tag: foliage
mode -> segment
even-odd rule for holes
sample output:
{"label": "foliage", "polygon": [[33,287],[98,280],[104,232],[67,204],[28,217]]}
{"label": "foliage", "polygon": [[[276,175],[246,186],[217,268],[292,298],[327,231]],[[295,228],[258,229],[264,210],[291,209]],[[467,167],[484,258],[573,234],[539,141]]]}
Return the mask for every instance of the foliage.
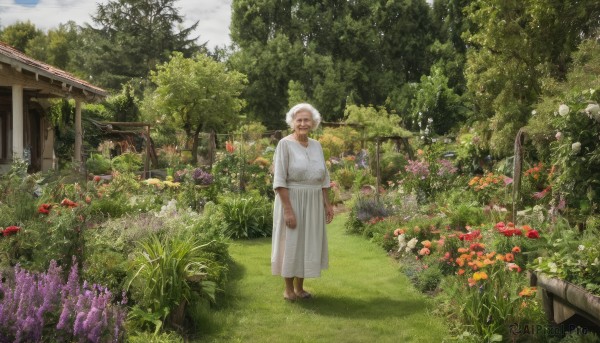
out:
{"label": "foliage", "polygon": [[476,120],[492,120],[487,132],[490,138],[490,147],[496,155],[510,155],[517,131],[526,124],[531,115],[531,106],[537,102],[544,84],[564,78],[570,62],[570,55],[583,39],[594,37],[598,24],[595,19],[600,11],[600,5],[595,1],[583,1],[575,3],[564,3],[540,1],[472,1],[464,10],[473,27],[462,36],[468,45],[474,47],[468,51],[465,72],[468,88],[473,97],[474,104],[477,109]]}
{"label": "foliage", "polygon": [[142,108],[146,119],[153,121],[158,119],[164,122],[171,122],[185,131],[188,140],[192,141],[192,165],[197,161],[198,140],[199,133],[211,130],[222,130],[234,123],[239,112],[244,107],[244,101],[239,98],[247,79],[244,75],[234,70],[227,69],[225,65],[215,61],[206,55],[198,54],[191,58],[186,58],[180,53],[173,53],[169,61],[158,66],[156,71],[152,72],[150,78],[157,88],[151,93],[146,95]]}
{"label": "foliage", "polygon": [[[185,317],[185,308],[191,298],[192,293],[197,292],[214,300],[215,284],[205,278],[207,268],[205,259],[200,256],[204,246],[191,238],[169,237],[162,239],[155,235],[151,236],[139,243],[132,266],[133,273],[127,284],[127,288],[132,288],[138,302],[136,312],[147,312],[157,315],[162,322],[177,327],[181,326]],[[138,316],[134,316],[129,319],[137,319],[139,325],[143,327],[147,325],[161,327],[153,321],[148,322]]]}
{"label": "foliage", "polygon": [[463,104],[463,99],[448,87],[448,77],[444,75],[440,67],[435,66],[431,68],[430,75],[422,75],[415,98],[412,101],[412,111],[411,130],[419,130],[421,134],[430,135],[442,135],[446,134],[464,120],[467,111]]}
{"label": "foliage", "polygon": [[400,125],[400,118],[397,114],[388,112],[385,108],[381,107],[367,106],[348,105],[344,112],[345,123],[358,125],[365,128],[361,131],[362,136],[361,139],[373,139],[384,136],[391,136],[410,137],[411,133],[404,129]]}
{"label": "foliage", "polygon": [[111,170],[111,161],[103,156],[102,154],[94,154],[92,153],[85,163],[86,169],[88,173],[91,173],[96,175],[101,174],[108,174]]}
{"label": "foliage", "polygon": [[578,285],[597,295],[600,295],[600,253],[598,232],[595,230],[586,230],[582,235],[574,230],[565,230],[557,237],[549,242],[551,249],[548,249],[545,254],[530,262],[529,267],[537,272],[543,273],[551,277],[557,277]]}
{"label": "foliage", "polygon": [[272,129],[280,129],[285,126],[280,114],[285,113],[291,98],[313,103],[324,114],[326,122],[342,118],[344,108],[349,104],[383,104],[390,94],[398,90],[404,83],[416,81],[429,68],[430,60],[427,55],[427,47],[432,41],[430,8],[425,1],[389,1],[345,2],[330,4],[295,1],[283,6],[277,0],[268,0],[257,7],[252,0],[237,0],[232,3],[231,37],[233,41],[239,48],[229,60],[232,66],[249,76],[249,87],[244,94],[250,115],[262,121]]}
{"label": "foliage", "polygon": [[133,152],[126,152],[117,156],[112,159],[112,165],[113,169],[119,172],[124,173],[131,173],[141,171],[143,164],[141,155]]}
{"label": "foliage", "polygon": [[232,194],[232,195],[223,196],[219,198],[219,209],[223,214],[223,218],[226,224],[225,235],[232,238],[253,238],[270,236],[272,232],[272,205],[269,200],[261,196],[249,194],[241,195]]}
{"label": "foliage", "polygon": [[5,341],[51,342],[62,341],[79,341],[96,342],[119,341],[124,335],[123,321],[125,317],[125,311],[119,304],[115,304],[111,292],[99,285],[79,284],[79,277],[76,262],[72,266],[67,283],[63,282],[62,277],[63,271],[55,261],[51,261],[47,271],[39,274],[34,274],[23,270],[19,267],[14,267],[14,280],[0,283],[0,292],[3,296],[0,300],[0,340]]}
{"label": "foliage", "polygon": [[167,61],[170,52],[179,51],[189,56],[203,48],[195,43],[197,37],[189,37],[197,26],[197,22],[189,26],[183,26],[184,19],[174,0],[159,1],[111,0],[98,6],[92,16],[93,25],[87,24],[82,28],[82,47],[77,50],[77,68],[87,75],[93,75],[95,82],[101,86],[113,89],[120,89],[122,84],[132,79],[141,79],[146,78],[149,72],[158,64]]}

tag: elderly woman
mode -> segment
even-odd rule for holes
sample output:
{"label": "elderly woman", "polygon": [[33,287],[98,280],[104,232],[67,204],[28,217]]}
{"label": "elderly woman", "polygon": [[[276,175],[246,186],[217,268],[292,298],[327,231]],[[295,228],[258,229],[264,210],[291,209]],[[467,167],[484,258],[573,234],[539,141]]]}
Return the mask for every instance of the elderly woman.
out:
{"label": "elderly woman", "polygon": [[322,148],[319,142],[308,137],[309,132],[317,128],[321,120],[319,112],[309,104],[303,103],[292,107],[286,115],[286,122],[294,132],[279,141],[274,156],[274,178],[273,187],[276,193],[274,207],[271,265],[273,275],[281,275],[285,281],[284,299],[291,300],[310,298],[311,294],[304,289],[304,278],[319,277],[322,269],[328,268],[328,251],[325,224],[331,222],[334,214],[327,195],[330,184],[330,178],[326,167]]}

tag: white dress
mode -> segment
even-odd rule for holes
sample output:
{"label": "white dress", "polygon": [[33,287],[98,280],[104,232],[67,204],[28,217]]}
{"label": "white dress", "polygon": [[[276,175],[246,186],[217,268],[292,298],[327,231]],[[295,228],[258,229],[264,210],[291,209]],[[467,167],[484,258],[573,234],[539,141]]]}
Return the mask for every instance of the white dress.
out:
{"label": "white dress", "polygon": [[283,206],[278,194],[276,193],[274,205],[272,242],[271,265],[273,275],[279,275],[285,277],[299,277],[304,278],[319,277],[322,269],[328,269],[328,254],[327,239],[325,227],[326,219],[322,188],[330,188],[330,178],[325,163],[322,148],[318,141],[309,138],[308,147],[303,146],[295,140],[284,138],[278,142],[274,157],[274,177],[273,188],[283,187],[289,189],[289,197],[296,219],[297,225],[295,229],[288,229],[285,223]]}

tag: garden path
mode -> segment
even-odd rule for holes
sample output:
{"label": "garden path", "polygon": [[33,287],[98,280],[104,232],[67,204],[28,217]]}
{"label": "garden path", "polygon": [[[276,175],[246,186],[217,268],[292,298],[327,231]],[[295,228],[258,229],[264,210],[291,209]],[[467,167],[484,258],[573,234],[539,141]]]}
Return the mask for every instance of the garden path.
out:
{"label": "garden path", "polygon": [[398,264],[377,246],[362,237],[345,234],[343,226],[346,216],[340,214],[328,228],[330,268],[324,271],[321,278],[305,280],[305,288],[314,294],[314,298],[293,303],[285,302],[282,297],[283,283],[279,277],[272,276],[270,272],[270,238],[236,242],[231,246],[230,251],[235,261],[225,303],[211,313],[199,342],[346,342],[441,342],[447,334],[447,329],[439,318],[428,313],[432,306],[424,296],[413,288],[409,281],[398,269]]}

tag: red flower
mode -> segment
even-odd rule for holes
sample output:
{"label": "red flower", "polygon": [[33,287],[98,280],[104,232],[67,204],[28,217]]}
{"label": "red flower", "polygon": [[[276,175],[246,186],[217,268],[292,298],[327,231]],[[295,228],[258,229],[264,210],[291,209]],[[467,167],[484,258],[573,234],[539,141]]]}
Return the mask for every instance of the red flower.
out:
{"label": "red flower", "polygon": [[101,181],[101,177],[97,175],[96,174],[93,178],[94,183],[95,182],[99,182]]}
{"label": "red flower", "polygon": [[76,203],[71,200],[67,198],[64,198],[61,202],[60,204],[63,206],[71,208],[77,207],[78,206],[77,203]]}
{"label": "red flower", "polygon": [[499,230],[500,233],[507,237],[509,237],[517,235],[522,235],[522,231],[521,230],[512,228],[513,229],[503,229]]}
{"label": "red flower", "polygon": [[43,203],[45,204],[41,204],[38,208],[38,213],[45,214],[49,214],[49,212],[52,206],[53,205],[49,204]]}
{"label": "red flower", "polygon": [[21,228],[17,226],[10,226],[8,227],[7,227],[3,230],[2,235],[6,237],[7,236],[9,236],[15,234],[21,230]]}
{"label": "red flower", "polygon": [[537,230],[533,229],[527,232],[527,237],[532,239],[536,239],[540,238],[539,232]]}
{"label": "red flower", "polygon": [[480,236],[480,231],[478,230],[476,230],[465,234],[461,234],[459,235],[459,239],[463,241],[471,241],[475,239]]}

